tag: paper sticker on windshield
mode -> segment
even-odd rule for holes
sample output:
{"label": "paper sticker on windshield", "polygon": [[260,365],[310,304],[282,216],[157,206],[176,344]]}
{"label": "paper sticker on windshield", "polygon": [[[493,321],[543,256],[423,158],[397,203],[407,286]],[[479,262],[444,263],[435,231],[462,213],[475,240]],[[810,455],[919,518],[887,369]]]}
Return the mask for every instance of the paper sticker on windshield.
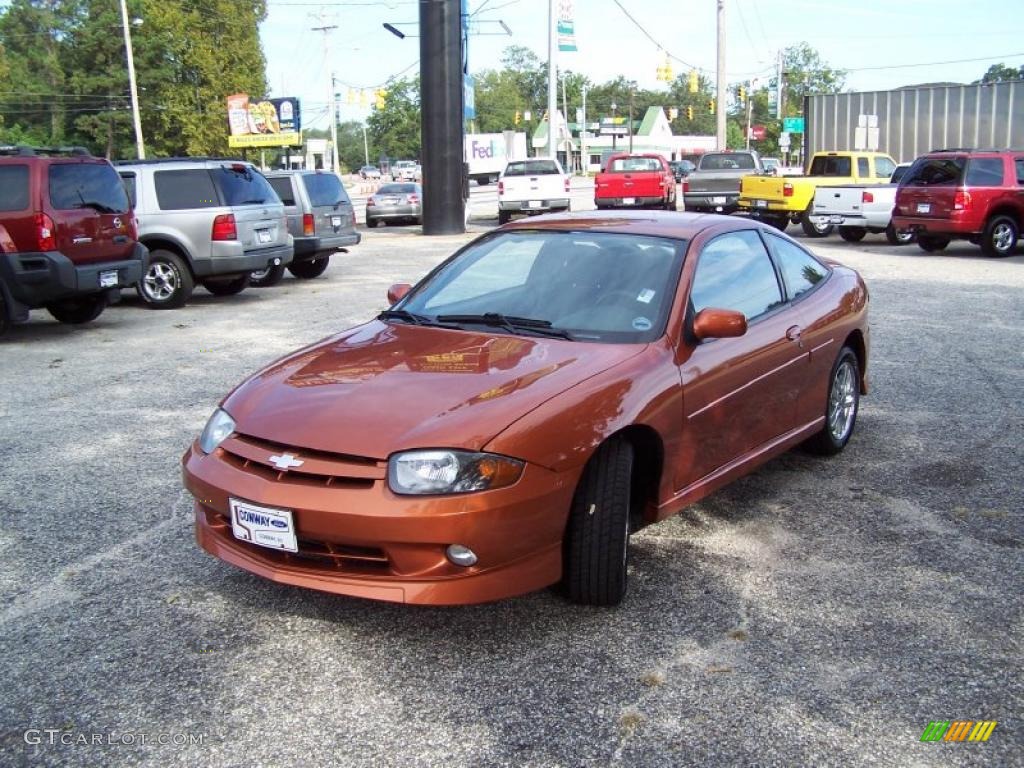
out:
{"label": "paper sticker on windshield", "polygon": [[649,330],[652,326],[652,322],[648,318],[641,316],[635,317],[632,322],[632,327],[638,331],[644,331]]}
{"label": "paper sticker on windshield", "polygon": [[647,304],[652,300],[655,295],[655,291],[650,289],[643,289],[637,297],[637,301]]}

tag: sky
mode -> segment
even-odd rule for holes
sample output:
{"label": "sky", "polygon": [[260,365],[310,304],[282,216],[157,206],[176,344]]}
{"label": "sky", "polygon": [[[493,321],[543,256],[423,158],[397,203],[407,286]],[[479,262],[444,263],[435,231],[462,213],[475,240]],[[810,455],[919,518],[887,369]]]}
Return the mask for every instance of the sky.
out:
{"label": "sky", "polygon": [[[828,66],[848,70],[846,89],[857,91],[884,90],[924,82],[972,82],[992,64],[1024,65],[1024,14],[1018,0],[726,0],[726,67],[728,82],[771,76],[778,50],[804,41],[814,47]],[[304,128],[326,127],[330,71],[337,73],[341,120],[364,120],[370,109],[346,104],[347,89],[380,87],[392,76],[419,72],[418,0],[267,0],[268,16],[260,30],[268,65],[268,80],[273,96],[298,96],[302,101]],[[584,74],[598,84],[622,74],[645,88],[664,89],[655,71],[669,53],[674,76],[694,66],[713,78],[716,65],[716,0],[574,0],[577,52],[559,54],[559,67]],[[547,61],[548,0],[468,0],[475,22],[469,45],[469,72],[499,68],[502,51],[509,45],[526,46]],[[409,35],[403,41],[382,28],[387,21]],[[336,24],[326,35],[311,28]],[[513,35],[506,35],[498,21],[507,25]],[[623,8],[647,33],[628,18]]]}

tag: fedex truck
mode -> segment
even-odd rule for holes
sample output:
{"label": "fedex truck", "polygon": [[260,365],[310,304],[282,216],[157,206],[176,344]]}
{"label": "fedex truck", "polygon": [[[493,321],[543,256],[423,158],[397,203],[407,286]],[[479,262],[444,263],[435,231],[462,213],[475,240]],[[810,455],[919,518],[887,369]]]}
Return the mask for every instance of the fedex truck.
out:
{"label": "fedex truck", "polygon": [[527,145],[526,134],[521,132],[507,131],[501,133],[473,134],[465,134],[464,159],[468,166],[469,178],[482,185],[496,181],[508,162],[514,160],[523,160],[527,158]]}

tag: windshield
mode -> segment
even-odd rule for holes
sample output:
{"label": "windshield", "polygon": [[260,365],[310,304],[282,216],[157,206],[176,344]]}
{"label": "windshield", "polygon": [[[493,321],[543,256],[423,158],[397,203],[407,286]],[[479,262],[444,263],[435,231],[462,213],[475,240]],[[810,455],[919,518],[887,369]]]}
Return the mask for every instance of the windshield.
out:
{"label": "windshield", "polygon": [[662,334],[674,296],[687,241],[655,237],[604,233],[551,231],[505,232],[470,244],[421,283],[399,307],[415,315],[444,322],[445,316],[490,314],[548,322],[552,328],[567,331],[575,340],[614,343],[640,343],[652,341]]}
{"label": "windshield", "polygon": [[752,155],[740,153],[705,154],[701,161],[700,170],[704,171],[709,170],[754,170],[756,166]]}

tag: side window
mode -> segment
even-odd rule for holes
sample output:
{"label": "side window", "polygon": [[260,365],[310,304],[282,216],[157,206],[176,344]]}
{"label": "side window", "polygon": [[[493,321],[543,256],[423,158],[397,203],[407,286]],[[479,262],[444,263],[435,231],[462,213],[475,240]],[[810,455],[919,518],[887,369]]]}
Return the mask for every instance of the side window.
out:
{"label": "side window", "polygon": [[999,157],[983,157],[969,159],[966,179],[967,186],[988,187],[994,187],[1003,185],[1003,159]]}
{"label": "side window", "polygon": [[137,179],[135,173],[121,173],[121,178],[130,202],[133,208],[137,207]]}
{"label": "side window", "polygon": [[878,178],[891,178],[896,168],[896,164],[887,157],[875,157],[875,176]]}
{"label": "side window", "polygon": [[758,234],[753,229],[721,235],[706,245],[701,254],[693,281],[690,297],[695,313],[707,308],[729,309],[742,312],[749,321],[781,304],[783,299],[776,274],[767,252]]}
{"label": "side window", "polygon": [[1016,179],[1018,185],[1024,185],[1024,159],[1020,158],[1015,159]]}
{"label": "side window", "polygon": [[869,165],[869,159],[865,157],[857,157],[857,174],[859,178],[866,178],[870,176]]}
{"label": "side window", "polygon": [[277,177],[268,179],[271,186],[280,198],[282,202],[285,206],[295,206],[294,193],[292,187],[292,181],[290,177]]}
{"label": "side window", "polygon": [[181,210],[216,207],[220,205],[215,187],[209,173],[204,169],[193,169],[189,170],[175,170],[155,171],[154,181],[159,208],[163,210]]}
{"label": "side window", "polygon": [[20,211],[26,209],[29,203],[29,170],[28,165],[0,165],[0,211]]}
{"label": "side window", "polygon": [[789,298],[794,299],[811,290],[829,274],[829,270],[811,255],[795,244],[783,238],[770,234],[768,238],[786,285]]}

